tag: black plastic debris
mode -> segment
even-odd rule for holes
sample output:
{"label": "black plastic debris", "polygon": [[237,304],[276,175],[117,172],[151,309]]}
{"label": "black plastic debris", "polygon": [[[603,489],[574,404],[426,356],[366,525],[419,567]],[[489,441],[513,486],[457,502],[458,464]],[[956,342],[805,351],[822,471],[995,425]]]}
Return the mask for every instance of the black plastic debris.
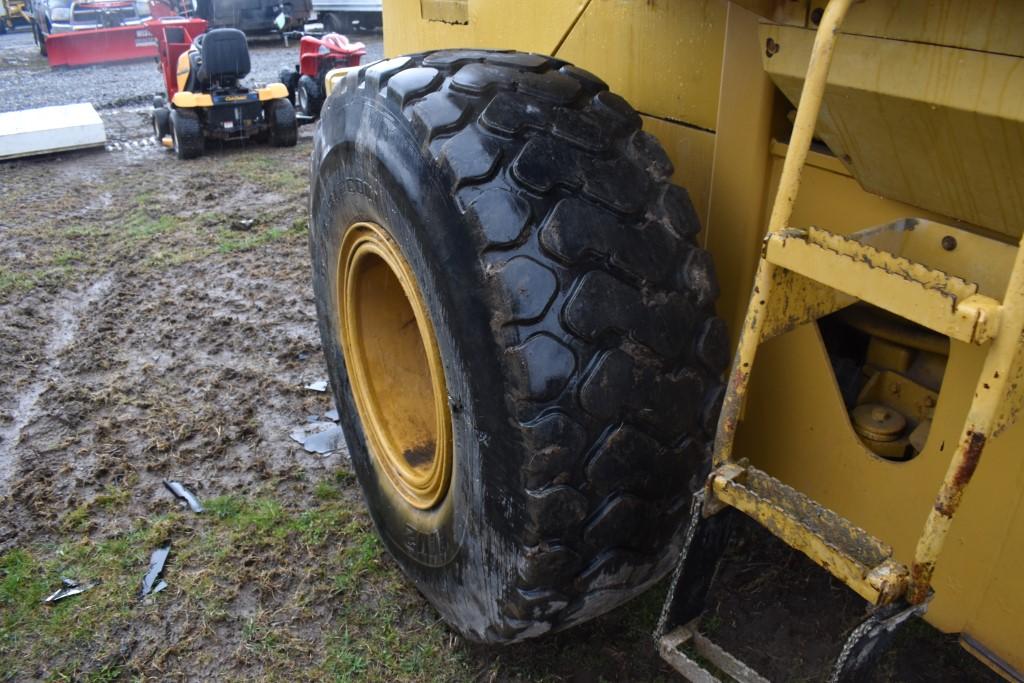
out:
{"label": "black plastic debris", "polygon": [[231,222],[229,229],[233,231],[250,231],[254,227],[255,219],[248,218],[250,219],[237,219]]}
{"label": "black plastic debris", "polygon": [[186,502],[192,511],[198,513],[202,513],[204,509],[195,495],[181,483],[177,481],[172,481],[164,480],[162,485],[176,497]]}
{"label": "black plastic debris", "polygon": [[307,452],[316,453],[323,455],[344,449],[344,438],[341,428],[333,422],[320,421],[310,423],[293,429],[290,435],[292,439],[302,445]]}
{"label": "black plastic debris", "polygon": [[318,380],[305,385],[304,388],[306,389],[318,392],[326,392],[328,384],[326,380]]}
{"label": "black plastic debris", "polygon": [[75,580],[65,577],[61,579],[61,588],[44,599],[44,603],[53,603],[61,600],[84,592],[92,588],[97,584],[93,583],[87,584],[82,584]]}
{"label": "black plastic debris", "polygon": [[168,543],[152,552],[149,569],[143,578],[140,597],[144,597],[153,592],[157,592],[166,588],[166,584],[161,579],[168,556],[172,545]]}

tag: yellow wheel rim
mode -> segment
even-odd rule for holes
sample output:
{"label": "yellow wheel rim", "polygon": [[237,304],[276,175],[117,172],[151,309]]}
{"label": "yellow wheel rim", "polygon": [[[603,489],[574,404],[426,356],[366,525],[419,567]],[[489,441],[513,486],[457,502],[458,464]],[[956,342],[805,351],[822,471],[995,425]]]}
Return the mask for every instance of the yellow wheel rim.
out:
{"label": "yellow wheel rim", "polygon": [[342,345],[353,394],[373,458],[393,488],[414,508],[428,510],[445,498],[450,484],[453,458],[451,418],[443,369],[433,327],[412,270],[388,232],[377,224],[362,222],[348,226],[342,242],[337,283]]}

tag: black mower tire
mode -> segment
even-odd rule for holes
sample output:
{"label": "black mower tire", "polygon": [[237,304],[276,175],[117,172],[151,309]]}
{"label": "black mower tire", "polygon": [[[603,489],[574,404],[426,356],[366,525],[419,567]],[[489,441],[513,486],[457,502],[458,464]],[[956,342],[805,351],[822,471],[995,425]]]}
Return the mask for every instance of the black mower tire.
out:
{"label": "black mower tire", "polygon": [[271,101],[267,106],[266,113],[269,129],[269,139],[272,146],[279,147],[288,147],[295,146],[297,142],[298,132],[296,112],[291,102],[284,98]]}
{"label": "black mower tire", "polygon": [[279,81],[286,86],[288,93],[288,99],[294,106],[296,102],[296,95],[297,87],[300,75],[297,69],[282,69],[279,74]]}
{"label": "black mower tire", "polygon": [[173,148],[178,159],[184,160],[193,159],[201,156],[204,150],[204,134],[198,116],[195,112],[175,108],[170,113],[170,129],[173,139]]}
{"label": "black mower tire", "polygon": [[[729,337],[713,306],[718,292],[711,256],[696,244],[699,222],[686,191],[670,182],[673,166],[655,138],[641,130],[641,117],[600,79],[563,61],[534,54],[459,50],[396,58],[351,71],[325,104],[314,140],[310,229],[314,292],[327,367],[354,469],[380,536],[408,577],[456,630],[475,642],[508,643],[563,629],[602,614],[644,591],[669,571],[678,556],[692,498],[710,470],[710,447],[724,390],[722,378],[729,359]],[[344,231],[363,220],[384,226],[415,273],[440,349],[452,418],[454,461],[451,487],[435,515],[394,502],[373,463],[340,342],[338,267]]]}
{"label": "black mower tire", "polygon": [[317,118],[320,114],[323,102],[323,96],[320,86],[316,80],[307,75],[302,75],[298,82],[296,94],[297,107],[300,113],[311,118]]}
{"label": "black mower tire", "polygon": [[154,135],[158,144],[161,144],[164,137],[169,134],[171,129],[170,114],[170,110],[165,106],[161,105],[153,109],[152,116],[152,122]]}

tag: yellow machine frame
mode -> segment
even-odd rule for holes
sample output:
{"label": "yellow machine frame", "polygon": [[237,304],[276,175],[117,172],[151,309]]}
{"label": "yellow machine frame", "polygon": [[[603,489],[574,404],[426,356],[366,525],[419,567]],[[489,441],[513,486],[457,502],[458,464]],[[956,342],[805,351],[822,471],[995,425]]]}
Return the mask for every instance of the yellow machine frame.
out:
{"label": "yellow machine frame", "polygon": [[[644,128],[658,137],[676,166],[675,182],[687,187],[705,227],[701,240],[715,257],[722,293],[718,309],[733,330],[737,353],[718,436],[707,513],[717,504],[737,507],[821,563],[873,604],[924,600],[935,590],[925,618],[944,631],[962,633],[962,642],[1003,674],[1024,669],[1024,545],[1013,540],[1024,538],[1024,429],[1015,419],[1024,398],[1024,249],[1016,248],[1024,227],[1024,23],[1024,3],[990,0],[752,0],[737,3],[720,0],[517,0],[514,13],[503,0],[385,0],[385,49],[389,55],[448,47],[512,48],[557,55],[597,74],[642,113]],[[948,337],[948,357],[930,429],[919,456],[901,463],[868,451],[852,427],[815,320],[858,301],[867,302]],[[830,513],[816,529],[800,525],[811,500]],[[786,110],[799,99],[795,120],[789,126]]]}

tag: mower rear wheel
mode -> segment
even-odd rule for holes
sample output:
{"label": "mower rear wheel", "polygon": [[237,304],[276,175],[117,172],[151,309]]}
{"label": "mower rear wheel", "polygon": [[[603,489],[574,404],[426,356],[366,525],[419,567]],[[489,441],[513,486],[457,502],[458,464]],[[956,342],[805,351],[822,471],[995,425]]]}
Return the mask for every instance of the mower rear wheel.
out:
{"label": "mower rear wheel", "polygon": [[294,106],[286,99],[279,99],[271,101],[267,106],[266,114],[269,125],[271,145],[278,147],[287,147],[294,146],[297,142],[297,120]]}
{"label": "mower rear wheel", "polygon": [[198,157],[204,152],[204,138],[201,124],[196,113],[188,110],[175,109],[170,112],[170,122],[173,139],[173,147],[178,159],[190,159]]}
{"label": "mower rear wheel", "polygon": [[315,132],[310,225],[313,282],[323,349],[351,460],[377,528],[399,565],[450,624],[473,641],[509,642],[563,629],[607,611],[647,589],[674,565],[689,517],[692,494],[706,479],[730,346],[724,325],[713,312],[717,289],[711,258],[695,241],[701,225],[685,190],[672,184],[673,165],[656,140],[641,129],[641,116],[595,76],[555,58],[520,53],[455,49],[393,59],[352,71],[335,92]]}

